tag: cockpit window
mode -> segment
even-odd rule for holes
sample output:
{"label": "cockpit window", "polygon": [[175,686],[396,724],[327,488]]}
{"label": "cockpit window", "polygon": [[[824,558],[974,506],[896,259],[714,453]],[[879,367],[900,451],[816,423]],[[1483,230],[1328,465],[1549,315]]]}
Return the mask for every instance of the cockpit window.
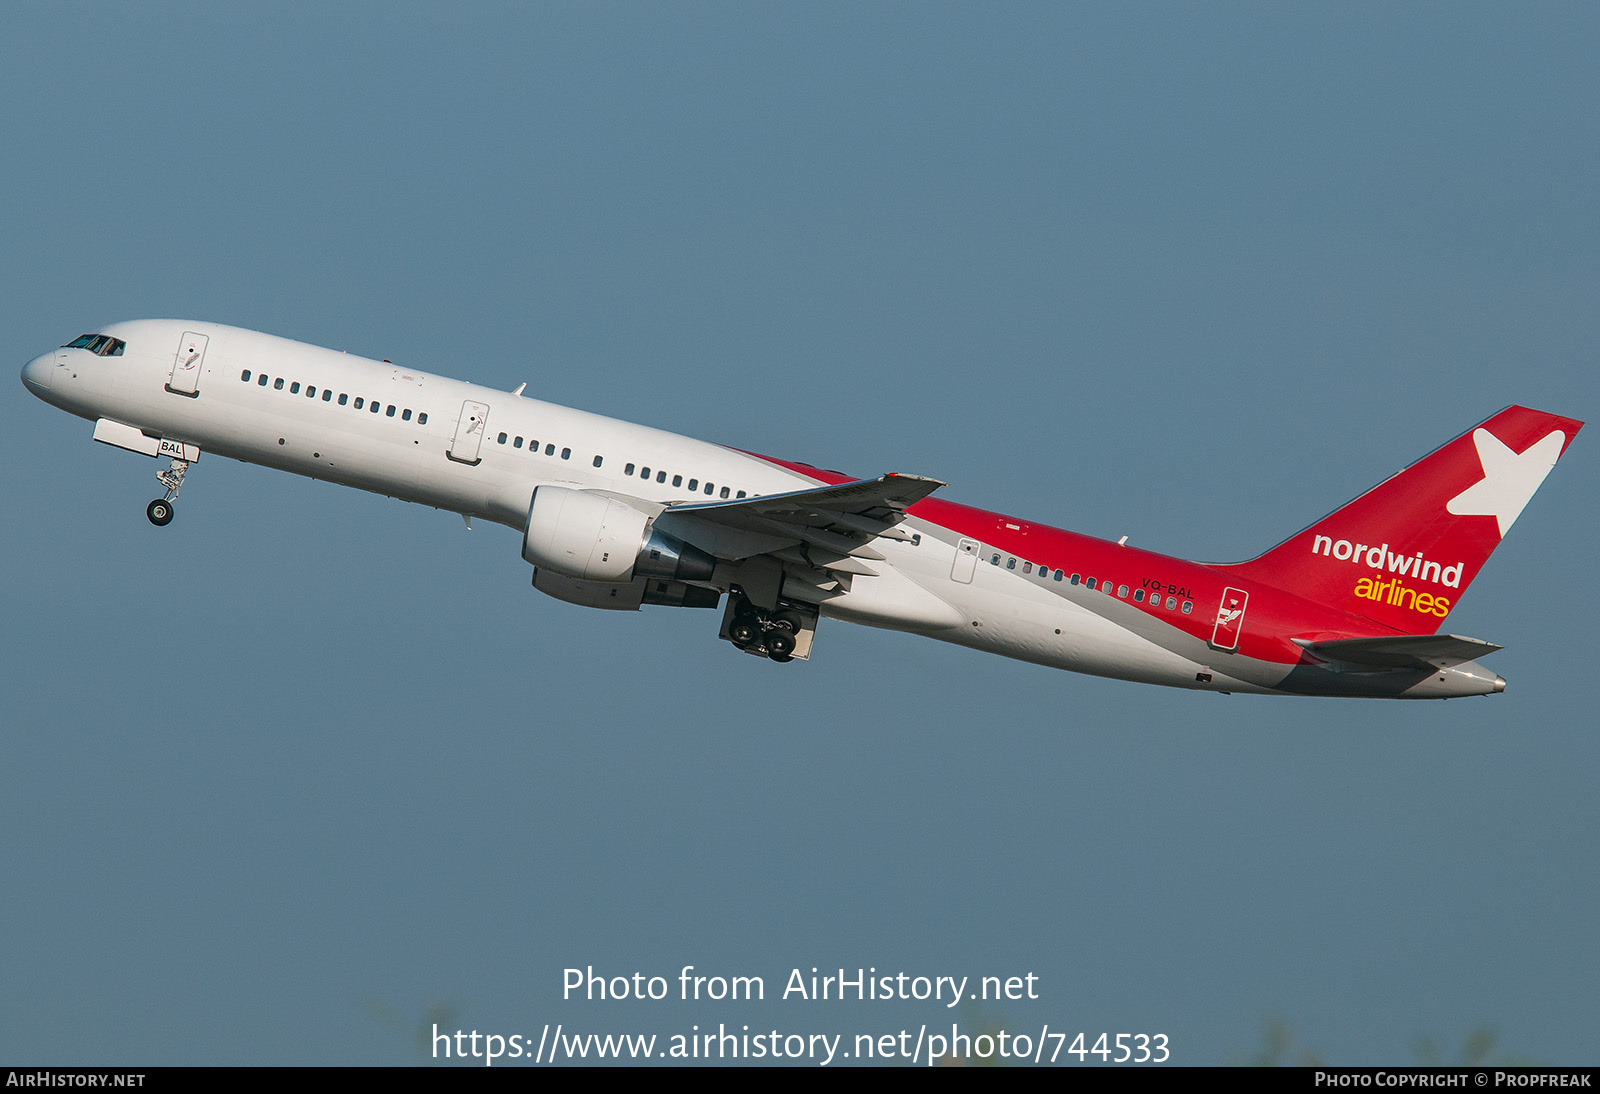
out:
{"label": "cockpit window", "polygon": [[124,354],[125,342],[107,335],[97,334],[85,334],[67,344],[65,348],[84,348],[100,356],[119,356]]}

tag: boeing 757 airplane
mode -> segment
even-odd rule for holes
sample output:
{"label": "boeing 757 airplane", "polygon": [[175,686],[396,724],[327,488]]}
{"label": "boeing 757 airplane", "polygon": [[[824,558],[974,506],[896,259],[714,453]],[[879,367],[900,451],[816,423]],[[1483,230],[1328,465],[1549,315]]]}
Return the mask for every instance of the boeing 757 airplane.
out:
{"label": "boeing 757 airplane", "polygon": [[519,531],[535,589],[558,599],[595,608],[637,610],[643,604],[722,609],[720,635],[739,649],[780,663],[809,657],[822,616],[903,631],[1053,667],[1127,680],[1210,691],[1402,698],[1444,698],[1501,692],[1506,683],[1475,660],[1502,647],[1438,630],[1584,423],[1515,405],[1503,410],[1251,561],[1222,565],[1187,561],[932,497],[942,482],[909,473],[862,479],[602,417],[509,393],[230,326],[191,321],[143,320],[108,325],[28,362],[21,379],[40,399],[94,422],[94,440],[168,462],[156,473],[166,493],[147,507],[152,524],[168,525],[181,484],[204,452],[252,462],[497,522]]}

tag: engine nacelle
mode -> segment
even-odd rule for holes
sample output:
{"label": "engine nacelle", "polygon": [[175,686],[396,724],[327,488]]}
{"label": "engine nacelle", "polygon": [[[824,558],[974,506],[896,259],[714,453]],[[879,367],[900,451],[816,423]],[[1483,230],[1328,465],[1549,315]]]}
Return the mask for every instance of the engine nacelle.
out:
{"label": "engine nacelle", "polygon": [[625,582],[631,579],[635,562],[643,546],[651,517],[624,503],[583,490],[542,485],[533,491],[522,552],[524,559],[536,567],[570,577],[599,582]]}
{"label": "engine nacelle", "polygon": [[722,594],[716,590],[648,577],[637,577],[629,582],[598,582],[581,580],[534,568],[532,583],[535,589],[556,599],[585,607],[613,610],[638,610],[641,604],[696,608],[717,608]]}
{"label": "engine nacelle", "polygon": [[653,518],[626,503],[580,489],[543,485],[533,491],[522,550],[524,559],[541,570],[590,582],[614,583],[631,581],[636,574],[679,580],[710,580],[716,560],[705,552],[652,530]]}
{"label": "engine nacelle", "polygon": [[534,588],[556,599],[585,607],[615,610],[638,610],[642,602],[647,582],[641,579],[629,582],[600,582],[579,580],[535,568],[532,581]]}

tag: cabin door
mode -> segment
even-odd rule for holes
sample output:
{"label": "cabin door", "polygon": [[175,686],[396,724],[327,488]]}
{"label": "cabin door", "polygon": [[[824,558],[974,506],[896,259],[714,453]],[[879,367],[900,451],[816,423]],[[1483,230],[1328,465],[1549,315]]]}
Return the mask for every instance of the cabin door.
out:
{"label": "cabin door", "polygon": [[1215,621],[1214,632],[1210,642],[1211,646],[1219,650],[1230,651],[1237,649],[1248,597],[1248,592],[1229,587],[1224,590]]}
{"label": "cabin door", "polygon": [[484,434],[489,407],[485,404],[468,401],[463,404],[452,442],[447,454],[450,459],[467,464],[477,464],[480,460],[480,449]]}
{"label": "cabin door", "polygon": [[172,373],[166,386],[168,391],[191,397],[198,396],[197,388],[209,336],[194,332],[184,332],[176,353]]}

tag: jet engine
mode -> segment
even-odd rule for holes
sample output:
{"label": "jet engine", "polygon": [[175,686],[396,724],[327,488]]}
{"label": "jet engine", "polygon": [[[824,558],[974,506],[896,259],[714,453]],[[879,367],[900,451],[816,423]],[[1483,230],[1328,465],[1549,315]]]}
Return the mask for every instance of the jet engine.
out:
{"label": "jet engine", "polygon": [[653,529],[654,518],[626,503],[581,489],[542,485],[533,491],[522,549],[523,559],[542,570],[590,582],[625,583],[636,577],[655,577],[678,581],[709,581],[716,563],[714,556]]}

